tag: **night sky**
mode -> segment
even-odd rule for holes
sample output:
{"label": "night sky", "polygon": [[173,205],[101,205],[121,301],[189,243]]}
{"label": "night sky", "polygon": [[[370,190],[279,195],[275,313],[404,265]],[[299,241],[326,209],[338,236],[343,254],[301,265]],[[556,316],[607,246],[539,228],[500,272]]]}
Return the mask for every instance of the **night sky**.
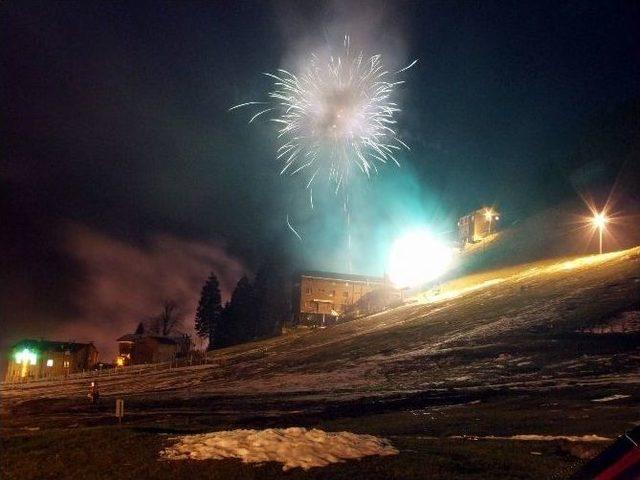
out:
{"label": "night sky", "polygon": [[[115,339],[155,312],[167,297],[180,302],[189,326],[202,282],[212,269],[219,274],[226,297],[241,274],[251,274],[275,244],[290,254],[300,268],[344,270],[344,219],[332,214],[334,198],[318,199],[318,207],[311,212],[296,178],[278,176],[280,165],[274,158],[273,127],[266,122],[248,126],[246,112],[227,112],[232,105],[262,97],[270,82],[259,73],[291,66],[302,54],[340,41],[347,33],[370,54],[381,52],[390,66],[399,68],[418,58],[418,64],[405,73],[406,85],[399,90],[399,134],[412,148],[401,157],[402,168],[384,167],[377,178],[358,180],[353,192],[354,266],[358,273],[381,274],[383,249],[404,222],[425,222],[444,235],[452,230],[457,215],[485,204],[495,204],[509,219],[519,219],[553,202],[576,196],[576,185],[608,186],[626,169],[637,169],[637,157],[628,158],[628,133],[636,121],[640,94],[640,10],[633,2],[478,2],[474,1],[410,2],[122,2],[3,2],[1,31],[3,108],[1,188],[2,235],[0,349],[25,336],[96,341],[107,362],[114,353]],[[289,214],[306,239],[300,243],[285,226]]]}

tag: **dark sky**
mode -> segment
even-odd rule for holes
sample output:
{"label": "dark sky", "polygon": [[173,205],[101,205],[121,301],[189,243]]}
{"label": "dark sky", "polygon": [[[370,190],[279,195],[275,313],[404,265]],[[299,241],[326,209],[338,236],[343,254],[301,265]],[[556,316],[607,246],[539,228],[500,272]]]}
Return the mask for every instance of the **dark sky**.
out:
{"label": "dark sky", "polygon": [[[478,2],[474,1],[410,2],[81,2],[4,2],[2,6],[2,89],[4,105],[1,181],[2,240],[1,347],[25,335],[96,341],[111,356],[112,340],[155,311],[166,296],[180,299],[189,322],[201,283],[212,269],[221,276],[225,295],[243,272],[251,273],[274,244],[286,246],[304,267],[341,269],[345,261],[331,252],[343,248],[342,219],[333,218],[330,197],[314,213],[302,208],[295,179],[279,177],[271,127],[266,123],[248,126],[246,113],[226,111],[232,105],[261,97],[270,84],[260,73],[288,66],[302,53],[339,41],[347,33],[371,54],[381,51],[390,65],[400,67],[417,58],[420,62],[406,73],[407,84],[400,91],[400,135],[413,149],[402,156],[402,169],[386,168],[354,194],[354,240],[359,248],[356,269],[380,275],[380,261],[369,261],[394,232],[399,218],[421,219],[446,232],[458,213],[492,202],[513,218],[527,214],[554,198],[575,195],[570,180],[576,168],[593,161],[576,153],[598,123],[637,102],[640,92],[639,12],[635,2]],[[617,174],[624,158],[598,158],[592,169],[604,184]],[[310,239],[299,243],[285,225],[289,213]],[[367,244],[372,234],[381,241],[375,247]]]}

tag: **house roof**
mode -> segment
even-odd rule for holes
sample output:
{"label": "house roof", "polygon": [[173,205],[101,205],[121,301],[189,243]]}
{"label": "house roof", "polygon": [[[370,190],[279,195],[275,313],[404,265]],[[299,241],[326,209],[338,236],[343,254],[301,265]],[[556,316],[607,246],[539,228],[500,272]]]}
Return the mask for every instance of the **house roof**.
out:
{"label": "house roof", "polygon": [[320,278],[323,279],[347,281],[377,283],[385,283],[385,277],[379,277],[351,274],[331,272],[315,271],[300,272],[300,277]]}
{"label": "house roof", "polygon": [[477,209],[473,211],[467,213],[461,216],[460,219],[477,215],[485,215],[487,212],[491,212],[492,215],[500,215],[498,211],[495,208],[486,206]]}
{"label": "house roof", "polygon": [[117,342],[135,342],[141,340],[145,338],[150,338],[155,340],[159,343],[174,345],[178,343],[173,338],[159,335],[139,334],[125,334],[117,339]]}
{"label": "house roof", "polygon": [[88,346],[93,346],[92,342],[85,343],[53,341],[41,339],[40,340],[30,339],[24,339],[13,345],[12,350],[23,348],[28,348],[40,351],[49,351],[47,352],[60,351],[62,352],[67,351],[76,352]]}

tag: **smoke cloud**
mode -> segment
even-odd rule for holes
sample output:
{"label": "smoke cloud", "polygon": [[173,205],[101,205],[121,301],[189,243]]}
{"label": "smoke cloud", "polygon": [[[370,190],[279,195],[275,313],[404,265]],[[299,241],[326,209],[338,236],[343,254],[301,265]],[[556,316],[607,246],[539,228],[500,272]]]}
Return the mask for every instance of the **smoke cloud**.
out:
{"label": "smoke cloud", "polygon": [[154,235],[144,242],[136,242],[119,239],[81,225],[74,224],[66,227],[59,248],[77,268],[76,281],[66,283],[66,310],[46,312],[46,306],[36,309],[33,305],[37,292],[27,289],[15,289],[24,293],[6,304],[10,311],[2,312],[10,318],[12,324],[3,342],[12,342],[27,337],[41,337],[56,340],[93,341],[100,352],[100,360],[108,362],[112,361],[117,351],[116,339],[123,334],[132,332],[139,322],[159,313],[164,301],[173,300],[178,304],[184,333],[193,333],[194,317],[201,288],[208,275],[213,272],[218,276],[223,300],[229,298],[237,281],[246,271],[244,265],[219,244],[184,239],[168,234]]}

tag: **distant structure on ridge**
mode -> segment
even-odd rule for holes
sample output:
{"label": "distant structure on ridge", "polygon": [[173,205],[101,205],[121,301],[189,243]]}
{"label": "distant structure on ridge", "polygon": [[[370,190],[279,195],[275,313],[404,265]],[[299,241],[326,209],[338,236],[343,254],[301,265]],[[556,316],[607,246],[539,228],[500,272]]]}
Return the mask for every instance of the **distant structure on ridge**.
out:
{"label": "distant structure on ridge", "polygon": [[492,208],[485,207],[472,212],[461,217],[458,222],[458,240],[462,248],[467,244],[471,244],[479,242],[493,233],[497,232],[500,215]]}

